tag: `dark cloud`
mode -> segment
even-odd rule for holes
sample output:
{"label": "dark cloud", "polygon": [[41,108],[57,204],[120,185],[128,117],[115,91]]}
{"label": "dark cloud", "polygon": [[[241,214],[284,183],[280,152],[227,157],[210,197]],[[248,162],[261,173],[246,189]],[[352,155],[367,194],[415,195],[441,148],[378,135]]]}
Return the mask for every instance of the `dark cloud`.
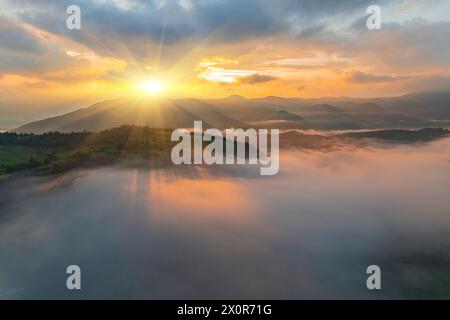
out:
{"label": "dark cloud", "polygon": [[381,0],[375,1],[376,3],[372,0],[347,0],[343,1],[329,0],[316,0],[312,1],[306,0],[300,0],[298,1],[293,0],[289,1],[283,1],[288,3],[287,9],[292,12],[296,12],[303,15],[304,17],[308,17],[313,19],[318,17],[336,15],[347,15],[363,8],[362,12],[365,16],[367,7],[374,4],[381,5],[388,3],[393,1],[385,0]]}
{"label": "dark cloud", "polygon": [[38,54],[42,52],[43,48],[37,38],[28,31],[17,21],[7,18],[3,16],[0,16],[0,50],[7,51],[14,53],[23,54]]}
{"label": "dark cloud", "polygon": [[241,77],[239,79],[239,83],[246,84],[254,84],[263,83],[275,80],[278,78],[272,76],[260,74],[254,74],[252,75]]}
{"label": "dark cloud", "polygon": [[388,82],[397,81],[402,80],[409,79],[409,77],[403,76],[396,76],[384,75],[370,74],[359,71],[351,71],[353,72],[348,72],[346,75],[346,79],[351,82],[360,83],[367,83]]}
{"label": "dark cloud", "polygon": [[[169,46],[192,39],[214,42],[236,42],[251,38],[268,36],[276,34],[291,35],[300,38],[310,37],[323,32],[328,28],[323,20],[331,20],[333,16],[350,14],[358,10],[365,12],[364,8],[373,1],[359,0],[338,1],[324,0],[284,0],[275,2],[271,0],[206,0],[200,1],[186,0],[189,4],[188,9],[178,0],[166,0],[150,1],[136,0],[132,1],[52,0],[30,0],[14,1],[8,0],[9,7],[21,9],[17,16],[33,25],[59,35],[63,35],[85,44],[99,52],[114,52],[118,42],[125,44],[131,53],[139,57],[151,54],[152,44],[162,44]],[[82,31],[67,30],[65,24],[67,5],[78,4],[82,11]],[[134,45],[133,41],[140,41],[141,46]]]}
{"label": "dark cloud", "polygon": [[297,39],[303,39],[308,38],[313,36],[324,32],[325,30],[326,32],[326,26],[322,24],[321,25],[315,24],[310,26],[306,26],[303,28],[301,28],[297,35]]}
{"label": "dark cloud", "polygon": [[[260,1],[240,1],[236,0],[218,1],[191,1],[191,9],[185,9],[178,1],[170,0],[161,1],[164,5],[159,6],[153,1],[134,1],[135,7],[125,10],[115,5],[113,1],[105,2],[81,0],[77,1],[69,0],[54,1],[36,0],[31,1],[23,0],[20,5],[28,4],[28,10],[19,13],[20,18],[34,25],[57,34],[61,34],[84,43],[94,46],[106,38],[120,39],[125,42],[130,38],[140,38],[148,42],[163,43],[169,45],[191,38],[205,38],[213,32],[212,40],[223,41],[233,41],[284,30],[287,26],[285,22],[271,12],[270,6],[266,6]],[[82,29],[79,33],[66,29],[65,22],[65,9],[72,4],[78,4],[82,11]],[[17,2],[10,2],[13,7]],[[47,10],[42,10],[45,6]]]}

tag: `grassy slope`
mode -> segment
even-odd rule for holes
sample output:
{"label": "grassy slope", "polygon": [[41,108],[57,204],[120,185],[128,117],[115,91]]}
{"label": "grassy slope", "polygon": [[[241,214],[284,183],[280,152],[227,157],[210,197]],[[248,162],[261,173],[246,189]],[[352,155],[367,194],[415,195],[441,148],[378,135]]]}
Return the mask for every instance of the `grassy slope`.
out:
{"label": "grassy slope", "polygon": [[100,163],[111,162],[123,157],[148,157],[162,151],[167,152],[171,146],[169,130],[124,126],[122,127],[96,133],[70,134],[53,133],[46,135],[33,135],[3,136],[3,140],[0,139],[0,180],[10,173],[26,169],[32,169],[38,172],[47,173],[62,171],[81,165],[93,165]]}
{"label": "grassy slope", "polygon": [[31,161],[43,162],[49,155],[53,153],[58,152],[58,148],[52,147],[47,147],[15,145],[0,145],[0,174],[3,173],[11,172],[30,167],[31,163],[30,159],[34,159]]}

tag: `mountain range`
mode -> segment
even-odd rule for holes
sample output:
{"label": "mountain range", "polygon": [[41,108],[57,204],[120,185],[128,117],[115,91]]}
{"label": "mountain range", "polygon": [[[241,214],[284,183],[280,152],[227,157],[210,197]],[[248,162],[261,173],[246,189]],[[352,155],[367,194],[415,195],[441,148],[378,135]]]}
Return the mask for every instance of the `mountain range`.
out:
{"label": "mountain range", "polygon": [[450,91],[433,91],[431,92],[418,92],[398,97],[372,98],[328,97],[313,99],[271,97],[249,99],[235,95],[220,99],[179,99],[147,97],[130,97],[104,101],[63,115],[29,123],[14,130],[23,133],[42,133],[52,131],[70,132],[85,131],[97,131],[124,125],[132,125],[165,128],[173,128],[192,127],[194,120],[202,120],[204,127],[224,128],[239,127],[294,129],[339,130],[447,127],[450,123]]}

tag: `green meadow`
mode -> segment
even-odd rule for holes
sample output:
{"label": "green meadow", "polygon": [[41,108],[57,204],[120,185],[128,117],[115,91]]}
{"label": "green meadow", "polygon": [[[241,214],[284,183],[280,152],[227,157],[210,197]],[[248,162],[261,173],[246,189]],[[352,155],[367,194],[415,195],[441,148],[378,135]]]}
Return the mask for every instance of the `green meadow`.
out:
{"label": "green meadow", "polygon": [[146,157],[161,153],[161,151],[168,151],[171,145],[169,130],[129,126],[123,126],[118,128],[92,133],[88,132],[78,133],[67,133],[53,132],[40,135],[27,134],[5,133],[0,134],[0,180],[4,179],[11,174],[18,171],[27,170],[42,174],[59,172],[83,165],[95,166],[97,164],[109,163],[125,157],[131,157],[135,156]]}

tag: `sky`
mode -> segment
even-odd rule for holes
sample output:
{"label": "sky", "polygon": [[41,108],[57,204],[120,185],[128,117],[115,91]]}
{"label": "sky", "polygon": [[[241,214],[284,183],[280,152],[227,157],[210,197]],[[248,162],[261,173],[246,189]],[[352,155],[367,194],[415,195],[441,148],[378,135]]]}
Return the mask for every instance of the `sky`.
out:
{"label": "sky", "polygon": [[[278,96],[293,97],[349,96],[358,97],[393,96],[416,91],[449,89],[450,85],[450,0],[278,0],[56,0],[0,0],[0,128],[10,128],[28,121],[62,113],[103,100],[132,95],[160,95],[170,97],[219,98],[234,94],[250,97]],[[71,5],[78,5],[81,10],[81,30],[71,30],[66,27],[66,8]],[[378,5],[381,9],[381,30],[369,30],[366,25],[368,15],[366,11],[369,5]]]}

